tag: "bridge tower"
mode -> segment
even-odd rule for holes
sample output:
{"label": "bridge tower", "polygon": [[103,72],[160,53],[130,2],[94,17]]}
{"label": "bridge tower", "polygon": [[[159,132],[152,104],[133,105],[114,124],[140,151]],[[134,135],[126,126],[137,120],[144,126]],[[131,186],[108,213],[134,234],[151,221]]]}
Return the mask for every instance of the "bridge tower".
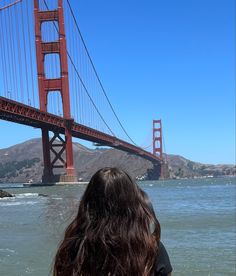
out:
{"label": "bridge tower", "polygon": [[162,137],[162,124],[161,120],[153,120],[153,153],[154,155],[159,157],[161,161],[161,163],[155,163],[153,167],[153,177],[154,179],[158,179],[159,177],[163,178],[163,156]]}
{"label": "bridge tower", "polygon": [[[44,168],[42,182],[46,183],[55,182],[73,182],[77,181],[76,174],[73,163],[72,139],[71,128],[73,122],[70,111],[70,98],[69,91],[68,70],[67,53],[64,20],[63,5],[62,0],[58,0],[58,8],[55,10],[40,11],[38,0],[34,0],[35,33],[36,45],[36,54],[38,79],[40,110],[47,113],[48,93],[59,92],[62,100],[63,113],[65,133],[65,137],[62,137],[56,130],[50,129],[53,133],[53,137],[49,138],[49,129],[43,125],[41,126],[42,132],[43,158],[44,162]],[[46,78],[45,69],[45,55],[56,54],[59,56],[60,64],[60,78]],[[58,40],[49,42],[44,42],[42,39],[42,22],[57,22]],[[53,169],[64,168],[66,174],[62,175],[54,175]]]}
{"label": "bridge tower", "polygon": [[162,141],[162,124],[161,120],[153,120],[153,154],[160,157],[161,160],[163,158]]}

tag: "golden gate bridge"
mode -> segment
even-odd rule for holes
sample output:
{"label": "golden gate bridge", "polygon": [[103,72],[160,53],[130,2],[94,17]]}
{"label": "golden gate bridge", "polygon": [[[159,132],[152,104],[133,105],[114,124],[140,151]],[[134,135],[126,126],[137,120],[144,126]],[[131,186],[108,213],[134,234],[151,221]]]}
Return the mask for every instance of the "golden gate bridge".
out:
{"label": "golden gate bridge", "polygon": [[[162,145],[162,129],[161,120],[153,120],[153,153],[136,145],[121,122],[109,99],[92,60],[85,43],[69,0],[27,0],[9,1],[0,1],[0,119],[41,129],[42,135],[44,170],[41,182],[48,183],[57,181],[70,182],[77,182],[77,176],[74,168],[72,144],[72,137],[78,138],[114,148],[134,154],[151,161],[157,178],[162,175],[163,160]],[[58,177],[55,173],[57,169],[64,169],[64,173]]]}

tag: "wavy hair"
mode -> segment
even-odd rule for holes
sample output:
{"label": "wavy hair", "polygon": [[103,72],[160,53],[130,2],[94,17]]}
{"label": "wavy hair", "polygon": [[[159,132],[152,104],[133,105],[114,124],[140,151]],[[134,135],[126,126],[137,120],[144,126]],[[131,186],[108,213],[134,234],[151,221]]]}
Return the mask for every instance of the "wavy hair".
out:
{"label": "wavy hair", "polygon": [[[65,232],[64,238],[59,247],[55,259],[53,276],[97,276],[101,275],[118,276],[130,275],[141,276],[146,276],[153,275],[154,271],[155,262],[158,252],[160,237],[160,225],[143,194],[137,185],[126,172],[116,168],[103,168],[96,172],[91,179],[81,199],[77,215],[68,227]],[[154,229],[150,229],[150,224],[155,225]]]}

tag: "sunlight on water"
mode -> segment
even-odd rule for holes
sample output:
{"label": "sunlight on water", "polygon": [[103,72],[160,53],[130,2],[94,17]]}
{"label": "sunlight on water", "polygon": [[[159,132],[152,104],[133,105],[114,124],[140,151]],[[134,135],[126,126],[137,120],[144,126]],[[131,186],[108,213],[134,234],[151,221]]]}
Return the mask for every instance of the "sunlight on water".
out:
{"label": "sunlight on water", "polygon": [[[162,240],[168,250],[174,270],[173,275],[235,275],[236,251],[236,224],[235,220],[236,216],[235,202],[236,188],[235,179],[231,178],[223,179],[185,180],[141,182],[140,186],[149,194],[162,227]],[[68,186],[23,188],[6,189],[11,193],[16,194],[16,198],[0,199],[0,275],[10,275],[14,276],[25,275],[44,276],[50,274],[53,258],[58,244],[62,237],[64,229],[76,213],[79,200],[86,186]]]}

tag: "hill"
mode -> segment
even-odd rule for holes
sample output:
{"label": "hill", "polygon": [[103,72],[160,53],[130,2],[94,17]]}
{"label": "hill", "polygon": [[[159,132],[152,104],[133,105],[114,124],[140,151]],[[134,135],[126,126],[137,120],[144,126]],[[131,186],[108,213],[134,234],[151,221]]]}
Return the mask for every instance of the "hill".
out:
{"label": "hill", "polygon": [[[124,169],[134,177],[147,177],[147,172],[152,169],[152,163],[139,157],[115,149],[107,148],[102,148],[90,149],[78,143],[74,143],[73,146],[75,167],[79,178],[84,181],[89,180],[92,174],[100,168],[106,166],[116,166]],[[15,145],[4,149],[0,149],[0,182],[4,183],[19,182],[28,182],[30,181],[37,182],[41,181],[43,169],[42,152],[41,138],[36,139],[32,139],[20,144]],[[181,156],[175,155],[165,155],[168,164],[169,178],[184,178],[220,176],[235,175],[236,170],[234,165],[215,165],[203,164],[191,161]]]}

